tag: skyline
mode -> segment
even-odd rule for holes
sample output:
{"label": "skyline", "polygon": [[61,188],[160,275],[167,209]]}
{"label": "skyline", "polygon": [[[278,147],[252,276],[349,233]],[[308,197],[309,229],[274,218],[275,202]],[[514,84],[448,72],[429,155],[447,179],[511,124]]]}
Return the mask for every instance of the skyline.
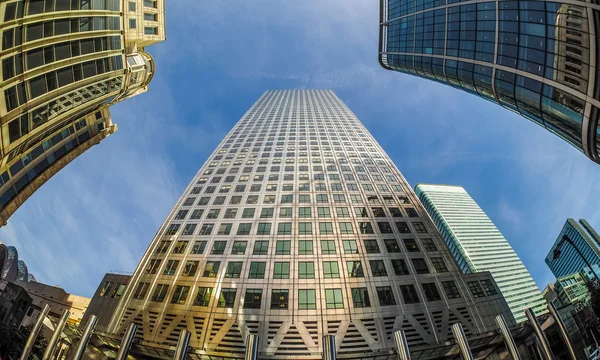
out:
{"label": "skyline", "polygon": [[[411,185],[422,182],[462,185],[473,196],[515,249],[541,288],[553,279],[543,259],[567,218],[585,218],[598,229],[600,215],[592,211],[597,203],[600,174],[596,165],[563,141],[495,105],[443,85],[384,71],[373,54],[377,47],[378,5],[343,1],[280,4],[275,1],[257,1],[254,6],[241,2],[235,7],[217,3],[183,2],[168,4],[168,41],[150,50],[157,62],[157,73],[147,93],[113,107],[113,120],[119,124],[119,131],[77,159],[29,199],[0,232],[0,241],[17,247],[22,258],[41,282],[59,285],[71,293],[90,296],[107,270],[133,271],[151,239],[184,188],[214,147],[259,95],[271,88],[331,88],[353,110],[405,175]],[[402,120],[418,124],[407,131]],[[186,52],[179,50],[196,43]],[[117,248],[106,249],[105,242]]]}

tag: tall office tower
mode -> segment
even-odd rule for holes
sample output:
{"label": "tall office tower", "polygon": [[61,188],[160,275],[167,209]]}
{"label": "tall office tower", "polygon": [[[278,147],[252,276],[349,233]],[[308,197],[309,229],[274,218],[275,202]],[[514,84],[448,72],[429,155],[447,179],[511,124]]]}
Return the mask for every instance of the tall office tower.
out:
{"label": "tall office tower", "polygon": [[[560,278],[580,271],[589,264],[593,270],[597,268],[592,265],[600,265],[600,237],[597,233],[586,220],[582,219],[578,222],[573,219],[569,218],[566,222],[552,247],[544,260],[556,278]],[[596,275],[600,278],[600,272]],[[565,237],[570,240],[566,242]]]}
{"label": "tall office tower", "polygon": [[416,193],[439,230],[463,273],[471,273],[481,271],[488,271],[492,274],[518,323],[526,320],[524,312],[527,308],[533,308],[538,315],[547,312],[546,303],[538,287],[516,253],[502,234],[487,215],[463,188],[458,186],[418,184],[415,188]]}
{"label": "tall office tower", "polygon": [[492,1],[464,4],[455,0],[429,0],[423,1],[381,0],[379,63],[386,69],[399,71],[443,83],[493,102],[524,117],[545,128],[574,146],[595,162],[600,163],[600,130],[598,121],[600,108],[600,83],[596,78],[598,63],[594,35],[600,31],[599,10],[596,5],[588,2],[516,1]]}
{"label": "tall office tower", "polygon": [[146,91],[155,71],[153,58],[143,49],[165,39],[164,0],[7,0],[0,3],[2,43],[0,58],[2,63],[0,109],[0,226],[45,182],[75,158],[117,130],[116,125],[112,123],[108,106]]}
{"label": "tall office tower", "polygon": [[182,328],[192,331],[191,345],[197,354],[242,356],[246,334],[259,334],[261,355],[277,358],[311,359],[320,358],[323,334],[336,334],[339,355],[386,353],[393,347],[392,332],[403,328],[414,351],[420,346],[451,341],[450,324],[461,321],[471,335],[494,328],[494,315],[504,313],[512,322],[512,316],[489,273],[462,276],[441,238],[412,190],[390,159],[361,123],[332,91],[321,90],[283,90],[266,92],[230,131],[190,183],[159,230],[136,270],[111,323],[109,330],[120,335],[132,321],[140,325],[139,336],[148,344],[156,347],[174,345]]}

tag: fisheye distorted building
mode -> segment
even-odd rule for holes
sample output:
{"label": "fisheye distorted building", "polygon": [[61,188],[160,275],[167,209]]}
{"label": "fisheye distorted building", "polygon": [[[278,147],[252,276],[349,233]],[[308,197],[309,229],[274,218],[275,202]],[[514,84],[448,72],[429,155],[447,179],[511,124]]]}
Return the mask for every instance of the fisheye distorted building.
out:
{"label": "fisheye distorted building", "polygon": [[523,116],[565,140],[596,162],[600,163],[600,134],[598,121],[600,108],[600,83],[597,78],[597,50],[595,34],[600,30],[598,18],[600,9],[596,4],[584,2],[522,1],[496,1],[460,2],[456,0],[381,0],[379,54],[380,64],[386,69],[399,71],[443,83],[481,97]]}
{"label": "fisheye distorted building", "polygon": [[122,334],[131,322],[139,325],[138,336],[143,343],[158,347],[174,346],[182,329],[190,330],[193,353],[226,358],[242,358],[246,334],[259,334],[259,355],[269,358],[320,359],[323,351],[322,335],[336,335],[339,358],[362,358],[376,354],[391,354],[393,331],[404,329],[412,350],[452,341],[450,325],[460,321],[469,336],[495,329],[494,316],[502,313],[510,323],[515,321],[489,272],[462,275],[439,233],[401,173],[364,126],[331,90],[279,90],[266,92],[228,133],[190,183],[159,230],[136,270],[109,327],[111,333]]}
{"label": "fisheye distorted building", "polygon": [[154,60],[143,48],[165,39],[164,0],[9,0],[0,2],[0,30],[2,37],[0,60],[2,64],[0,110],[0,226],[45,182],[75,158],[117,130],[110,117],[109,106],[113,104],[146,91],[155,71]]}
{"label": "fisheye distorted building", "polygon": [[[577,221],[570,218],[565,223],[555,242],[547,254],[545,260],[547,265],[556,278],[560,278],[575,273],[579,272],[585,267],[591,268],[594,274],[597,268],[593,265],[600,265],[600,236],[588,222],[584,218]],[[572,242],[570,243],[564,240],[566,236]],[[595,276],[600,278],[600,272]]]}
{"label": "fisheye distorted building", "polygon": [[488,271],[493,275],[517,322],[526,321],[525,310],[531,307],[538,315],[547,312],[546,303],[538,287],[520,259],[506,239],[492,221],[469,194],[460,186],[425,184],[418,184],[415,188],[416,193],[437,227],[462,271],[466,273],[481,271]]}

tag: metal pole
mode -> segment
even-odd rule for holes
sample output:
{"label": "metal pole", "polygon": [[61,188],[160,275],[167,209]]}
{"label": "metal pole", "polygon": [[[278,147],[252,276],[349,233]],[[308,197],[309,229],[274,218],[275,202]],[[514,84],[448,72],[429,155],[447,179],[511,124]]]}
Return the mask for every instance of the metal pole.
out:
{"label": "metal pole", "polygon": [[50,305],[46,304],[45,306],[39,315],[37,320],[35,324],[30,333],[22,353],[20,359],[21,360],[27,360],[36,341],[38,335],[43,325],[43,322],[50,310]]}
{"label": "metal pole", "polygon": [[503,316],[502,315],[498,315],[495,320],[498,327],[504,339],[504,341],[509,352],[513,359],[514,360],[521,360],[520,355],[517,346],[507,325]]}
{"label": "metal pole", "polygon": [[259,340],[259,336],[252,334],[246,336],[246,348],[244,360],[257,360],[258,348]]}
{"label": "metal pole", "polygon": [[547,360],[553,360],[553,358],[548,341],[544,334],[538,321],[532,309],[528,308],[525,312],[528,319],[531,324],[540,344],[542,355]]}
{"label": "metal pole", "polygon": [[63,314],[57,323],[53,334],[50,340],[43,355],[42,360],[50,360],[55,352],[55,348],[61,336],[63,330],[69,317],[70,313],[68,310],[65,310]]}
{"label": "metal pole", "polygon": [[121,342],[119,350],[116,356],[115,360],[125,360],[127,357],[134,338],[136,334],[138,326],[134,323],[131,323],[128,328]]}
{"label": "metal pole", "polygon": [[86,325],[84,332],[83,332],[79,343],[76,349],[75,354],[73,360],[80,360],[84,353],[88,343],[90,339],[97,322],[97,317],[93,314],[89,319]]}
{"label": "metal pole", "polygon": [[569,351],[572,360],[576,360],[575,352],[572,345],[570,340],[568,334],[566,327],[556,307],[551,302],[547,306],[550,312],[558,326]]}
{"label": "metal pole", "polygon": [[331,335],[327,335],[323,336],[323,360],[336,360],[337,358],[336,353],[335,336]]}
{"label": "metal pole", "polygon": [[182,330],[179,336],[179,337],[176,349],[174,355],[174,360],[185,360],[187,355],[188,348],[190,340],[190,332],[186,330]]}
{"label": "metal pole", "polygon": [[410,352],[409,349],[408,344],[404,330],[398,330],[393,333],[394,340],[397,353],[397,360],[411,360]]}
{"label": "metal pole", "polygon": [[462,327],[461,323],[456,323],[452,325],[452,332],[455,339],[460,350],[463,360],[474,360],[474,359],[469,346],[468,341]]}

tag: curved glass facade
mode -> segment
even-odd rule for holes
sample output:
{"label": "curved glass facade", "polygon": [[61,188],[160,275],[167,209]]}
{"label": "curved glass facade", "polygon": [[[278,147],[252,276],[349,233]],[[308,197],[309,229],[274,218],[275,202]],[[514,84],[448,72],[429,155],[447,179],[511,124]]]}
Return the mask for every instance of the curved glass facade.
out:
{"label": "curved glass facade", "polygon": [[[146,91],[154,71],[154,63],[143,47],[165,40],[164,17],[164,0],[7,0],[0,3],[0,61],[2,65],[0,73],[0,226],[6,223],[9,216],[40,186],[65,165],[52,165],[69,153],[71,160],[116,130],[110,120],[108,105]],[[93,119],[94,113],[102,118]],[[75,133],[81,136],[73,139]]]}
{"label": "curved glass facade", "polygon": [[411,188],[391,160],[363,125],[333,92],[325,90],[281,90],[266,92],[230,131],[193,179],[159,230],[139,265],[111,322],[109,331],[120,335],[132,321],[139,325],[138,336],[148,345],[166,348],[175,344],[182,328],[192,332],[191,345],[199,358],[242,358],[246,334],[259,334],[259,358],[280,359],[320,359],[323,351],[322,337],[326,334],[336,335],[339,358],[388,358],[392,353],[394,330],[404,329],[412,351],[451,340],[450,325],[460,320],[470,336],[494,329],[494,318],[499,312],[512,322],[512,316],[489,273],[461,275],[447,248]]}
{"label": "curved glass facade", "polygon": [[381,0],[380,44],[379,59],[383,67],[440,82],[494,102],[536,123],[570,143],[594,161],[599,163],[600,138],[598,128],[600,101],[600,87],[596,78],[596,34],[599,29],[597,19],[600,15],[598,6],[582,2],[514,1],[402,0]]}

